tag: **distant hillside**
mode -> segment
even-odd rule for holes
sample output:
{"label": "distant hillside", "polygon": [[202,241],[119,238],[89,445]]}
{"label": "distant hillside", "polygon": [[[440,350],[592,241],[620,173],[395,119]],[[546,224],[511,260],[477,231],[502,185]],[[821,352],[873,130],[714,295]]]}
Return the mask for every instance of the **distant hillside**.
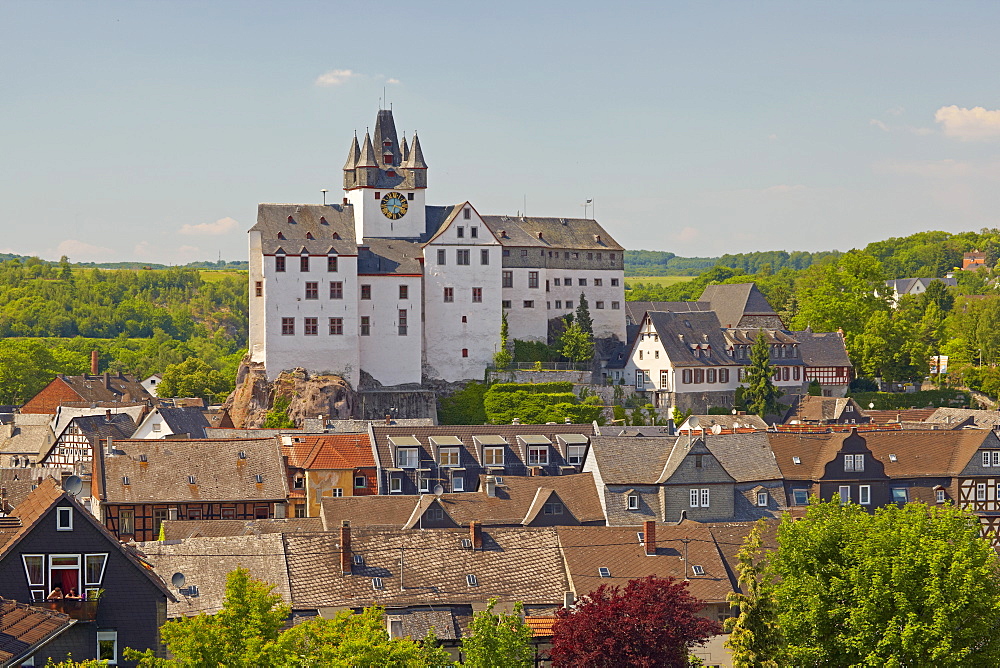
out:
{"label": "distant hillside", "polygon": [[[70,262],[70,266],[107,269],[127,269],[131,270],[150,269],[167,269],[176,265],[168,265],[164,264],[133,261],[123,261],[121,262],[105,262],[101,263],[89,262]],[[249,270],[249,261],[220,261],[199,261],[191,262],[185,265],[178,265],[187,268],[202,269]],[[0,253],[0,262],[17,259],[23,263],[33,257],[10,253]]]}
{"label": "distant hillside", "polygon": [[771,251],[731,254],[726,254],[720,257],[681,257],[667,251],[627,250],[625,254],[625,276],[697,276],[715,266],[720,265],[732,268],[743,274],[752,274],[767,270],[768,265],[772,273],[787,268],[798,270],[806,268],[827,257],[840,255],[840,251],[826,251],[814,253],[802,251]]}

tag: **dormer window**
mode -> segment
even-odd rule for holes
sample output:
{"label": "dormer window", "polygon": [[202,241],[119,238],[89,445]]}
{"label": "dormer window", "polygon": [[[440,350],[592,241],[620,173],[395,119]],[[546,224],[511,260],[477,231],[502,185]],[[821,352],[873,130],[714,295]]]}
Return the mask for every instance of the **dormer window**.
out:
{"label": "dormer window", "polygon": [[384,164],[388,165],[392,165],[393,163],[393,155],[390,153],[386,153],[388,154],[384,154],[383,159]]}
{"label": "dormer window", "polygon": [[314,237],[312,233],[307,231],[306,238],[310,240],[314,239]]}

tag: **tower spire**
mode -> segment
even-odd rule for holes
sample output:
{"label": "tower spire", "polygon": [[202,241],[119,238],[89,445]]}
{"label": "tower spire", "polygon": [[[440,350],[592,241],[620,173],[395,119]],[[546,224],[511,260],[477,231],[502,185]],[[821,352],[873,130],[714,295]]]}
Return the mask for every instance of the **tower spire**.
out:
{"label": "tower spire", "polygon": [[427,169],[427,165],[424,159],[417,134],[415,131],[404,166],[409,169]]}
{"label": "tower spire", "polygon": [[378,167],[376,155],[373,146],[370,135],[367,131],[364,140],[364,145],[361,151],[357,167]]}
{"label": "tower spire", "polygon": [[347,160],[344,166],[344,170],[353,170],[357,165],[360,155],[360,148],[357,137],[357,134],[355,133],[352,144],[349,150]]}

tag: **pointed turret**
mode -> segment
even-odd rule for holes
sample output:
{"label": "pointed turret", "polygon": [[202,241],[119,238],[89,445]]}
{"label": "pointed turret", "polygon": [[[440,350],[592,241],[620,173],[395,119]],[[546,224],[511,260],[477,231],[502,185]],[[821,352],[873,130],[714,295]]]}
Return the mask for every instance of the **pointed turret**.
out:
{"label": "pointed turret", "polygon": [[373,139],[376,156],[380,166],[384,169],[400,165],[402,161],[402,155],[400,151],[393,116],[391,110],[379,110],[377,117]]}
{"label": "pointed turret", "polygon": [[378,167],[377,160],[370,135],[366,132],[364,143],[357,166],[358,167]]}
{"label": "pointed turret", "polygon": [[347,159],[344,166],[344,170],[353,170],[357,165],[360,155],[360,148],[356,133],[355,135]]}
{"label": "pointed turret", "polygon": [[402,160],[404,164],[408,158],[409,150],[404,131],[404,135],[401,141],[400,148],[401,148]]}
{"label": "pointed turret", "polygon": [[417,133],[415,132],[410,145],[407,159],[404,164],[404,168],[411,171],[414,187],[419,188],[427,188],[427,165],[424,160]]}

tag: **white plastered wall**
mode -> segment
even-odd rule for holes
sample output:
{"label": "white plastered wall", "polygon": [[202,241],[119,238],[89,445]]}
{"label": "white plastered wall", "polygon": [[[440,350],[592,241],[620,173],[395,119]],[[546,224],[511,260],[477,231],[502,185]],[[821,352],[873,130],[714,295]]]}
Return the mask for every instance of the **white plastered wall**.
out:
{"label": "white plastered wall", "polygon": [[[355,216],[356,238],[360,240],[366,237],[389,238],[417,238],[423,234],[426,226],[425,217],[425,189],[405,190],[381,190],[365,187],[347,191],[346,195],[350,203],[354,206]],[[385,217],[381,210],[381,199],[390,192],[400,193],[407,201],[407,212],[396,221]],[[408,199],[411,193],[414,199]]]}
{"label": "white plastered wall", "polygon": [[[421,382],[422,332],[422,289],[420,276],[390,275],[358,275],[358,285],[371,285],[371,299],[361,300],[359,286],[358,317],[354,332],[360,332],[361,317],[370,317],[370,335],[358,336],[361,368],[382,384],[388,386]],[[407,335],[399,335],[399,312],[402,308],[407,310]],[[407,286],[407,299],[400,299],[400,285]]]}

